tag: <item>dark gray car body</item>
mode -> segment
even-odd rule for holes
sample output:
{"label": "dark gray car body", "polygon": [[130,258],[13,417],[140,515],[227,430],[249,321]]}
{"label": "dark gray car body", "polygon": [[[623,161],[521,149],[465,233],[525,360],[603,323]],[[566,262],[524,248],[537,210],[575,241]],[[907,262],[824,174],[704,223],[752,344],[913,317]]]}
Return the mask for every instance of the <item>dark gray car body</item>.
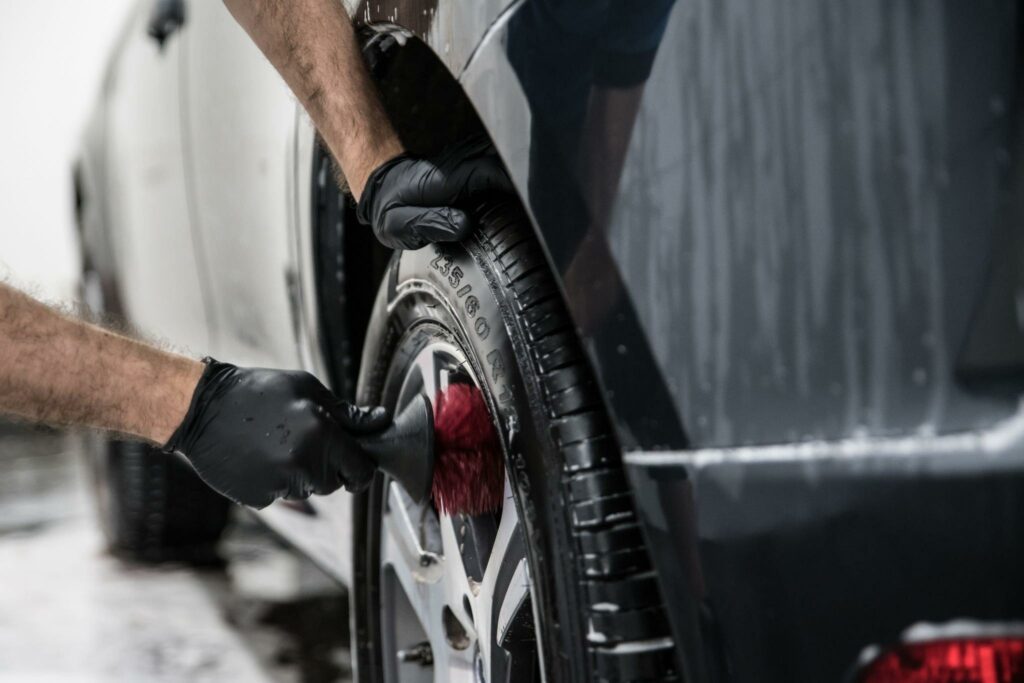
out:
{"label": "dark gray car body", "polygon": [[[1024,423],[1018,400],[1024,355],[1019,303],[1022,266],[1021,13],[1018,2],[686,1],[630,5],[625,14],[618,3],[530,0],[505,7],[499,2],[435,8],[431,3],[368,3],[362,18],[401,23],[431,44],[462,84],[510,168],[556,271],[614,416],[689,681],[843,681],[869,647],[897,643],[915,626],[934,623],[942,633],[1024,620]],[[656,54],[648,78],[624,85],[638,96],[636,120],[594,120],[595,91],[617,85],[597,82],[608,43],[622,43],[625,32],[639,53],[653,35]],[[593,173],[593,127],[627,138],[622,171],[609,182]],[[648,13],[639,31],[628,17]]]}

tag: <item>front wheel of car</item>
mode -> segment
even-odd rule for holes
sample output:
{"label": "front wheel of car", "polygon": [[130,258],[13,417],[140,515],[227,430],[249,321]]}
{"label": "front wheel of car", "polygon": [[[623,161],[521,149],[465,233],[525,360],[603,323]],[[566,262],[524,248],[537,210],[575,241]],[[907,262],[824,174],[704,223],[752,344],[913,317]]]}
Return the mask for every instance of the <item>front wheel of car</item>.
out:
{"label": "front wheel of car", "polygon": [[515,203],[503,200],[479,207],[477,234],[463,245],[439,245],[395,255],[377,297],[361,367],[358,400],[399,409],[419,393],[431,398],[453,382],[476,385],[484,396],[504,450],[507,495],[499,512],[475,517],[442,515],[432,504],[416,505],[399,485],[382,476],[354,501],[353,630],[356,675],[359,682],[476,681],[549,681],[677,681],[673,645],[611,428],[570,320],[525,216]]}

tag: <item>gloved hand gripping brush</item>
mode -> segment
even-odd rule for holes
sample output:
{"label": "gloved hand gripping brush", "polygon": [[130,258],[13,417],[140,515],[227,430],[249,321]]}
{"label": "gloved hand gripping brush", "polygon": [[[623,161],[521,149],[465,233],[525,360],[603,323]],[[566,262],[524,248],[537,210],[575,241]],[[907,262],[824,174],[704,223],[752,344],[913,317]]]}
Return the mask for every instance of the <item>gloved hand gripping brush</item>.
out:
{"label": "gloved hand gripping brush", "polygon": [[185,418],[164,448],[184,455],[205,483],[236,502],[261,509],[278,498],[301,499],[313,494],[328,494],[342,486],[351,491],[362,491],[372,480],[375,464],[404,486],[413,498],[422,502],[432,493],[438,508],[451,514],[478,514],[501,507],[504,481],[501,450],[483,398],[474,386],[454,384],[436,398],[434,411],[425,396],[417,396],[392,422],[383,408],[363,408],[340,401],[311,374],[241,367],[208,359]]}

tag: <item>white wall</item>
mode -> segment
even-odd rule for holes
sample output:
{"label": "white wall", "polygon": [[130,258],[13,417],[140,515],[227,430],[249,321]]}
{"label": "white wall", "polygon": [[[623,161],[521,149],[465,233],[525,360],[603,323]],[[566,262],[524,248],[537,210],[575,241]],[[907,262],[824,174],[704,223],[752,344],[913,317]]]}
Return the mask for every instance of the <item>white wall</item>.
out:
{"label": "white wall", "polygon": [[109,48],[122,23],[127,7],[135,0],[0,0],[0,277],[51,300],[72,298],[78,265],[77,245],[74,236],[70,167],[72,155],[87,112],[95,96]]}

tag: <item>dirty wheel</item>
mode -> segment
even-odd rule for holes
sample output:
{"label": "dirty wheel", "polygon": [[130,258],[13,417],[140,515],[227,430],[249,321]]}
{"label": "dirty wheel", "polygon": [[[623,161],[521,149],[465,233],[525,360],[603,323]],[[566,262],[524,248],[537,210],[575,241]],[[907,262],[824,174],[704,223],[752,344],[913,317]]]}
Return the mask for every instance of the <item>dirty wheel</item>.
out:
{"label": "dirty wheel", "polygon": [[432,398],[449,383],[473,383],[482,391],[503,444],[506,466],[506,498],[502,509],[494,515],[448,517],[429,504],[416,506],[397,484],[380,475],[369,491],[354,500],[353,629],[356,671],[359,682],[428,681],[540,681],[542,669],[548,681],[625,681],[676,680],[672,643],[609,425],[558,293],[525,220],[515,203],[481,206],[479,233],[466,245],[436,246],[397,255],[389,268],[377,300],[361,368],[358,399],[400,408],[420,392]]}

